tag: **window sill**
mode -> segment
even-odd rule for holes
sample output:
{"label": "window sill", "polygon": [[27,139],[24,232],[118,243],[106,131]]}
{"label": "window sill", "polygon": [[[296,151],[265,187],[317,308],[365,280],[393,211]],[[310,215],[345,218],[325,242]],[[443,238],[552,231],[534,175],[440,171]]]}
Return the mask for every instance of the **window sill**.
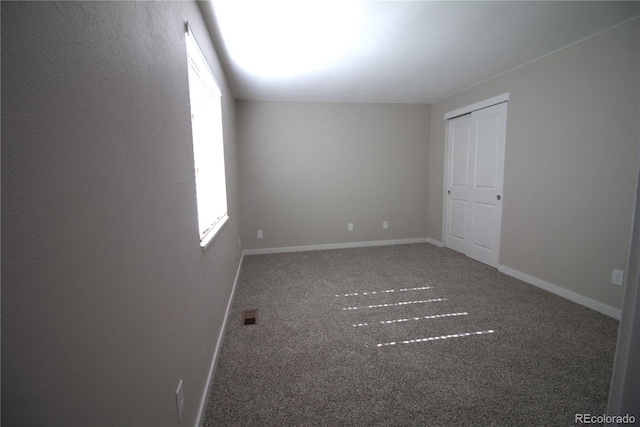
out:
{"label": "window sill", "polygon": [[201,249],[206,250],[207,248],[214,239],[218,233],[227,222],[230,216],[226,215],[201,239],[200,243]]}

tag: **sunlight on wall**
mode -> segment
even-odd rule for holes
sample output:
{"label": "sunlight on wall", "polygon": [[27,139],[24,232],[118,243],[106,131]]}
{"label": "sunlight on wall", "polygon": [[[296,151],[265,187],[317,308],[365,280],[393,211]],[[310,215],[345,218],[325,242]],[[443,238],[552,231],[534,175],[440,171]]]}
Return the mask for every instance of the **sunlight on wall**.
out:
{"label": "sunlight on wall", "polygon": [[329,0],[325,1],[311,0],[277,0],[271,1],[249,0],[211,0],[224,43],[232,60],[246,72],[254,75],[273,79],[293,76],[320,69],[347,54],[360,36],[363,2],[355,0]]}

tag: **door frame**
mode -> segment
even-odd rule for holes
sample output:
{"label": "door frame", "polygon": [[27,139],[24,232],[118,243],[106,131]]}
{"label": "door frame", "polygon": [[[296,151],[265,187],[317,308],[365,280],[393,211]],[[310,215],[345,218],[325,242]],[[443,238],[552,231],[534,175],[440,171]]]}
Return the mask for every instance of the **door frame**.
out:
{"label": "door frame", "polygon": [[445,127],[444,156],[444,169],[443,176],[442,199],[442,223],[441,225],[442,247],[446,247],[446,220],[447,198],[447,179],[449,172],[448,158],[449,146],[449,127],[447,123],[447,120],[460,116],[471,113],[474,111],[492,106],[498,104],[509,101],[511,93],[507,92],[491,98],[450,111],[444,114]]}

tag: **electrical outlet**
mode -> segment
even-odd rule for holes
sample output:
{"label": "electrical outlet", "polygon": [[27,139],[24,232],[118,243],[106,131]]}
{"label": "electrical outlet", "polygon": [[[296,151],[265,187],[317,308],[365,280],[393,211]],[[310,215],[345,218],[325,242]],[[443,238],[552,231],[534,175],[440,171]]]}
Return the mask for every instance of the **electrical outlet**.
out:
{"label": "electrical outlet", "polygon": [[614,269],[612,271],[612,276],[611,283],[615,285],[622,286],[623,284],[624,272],[620,270]]}
{"label": "electrical outlet", "polygon": [[383,221],[383,229],[388,229],[388,225],[389,227],[388,221]]}
{"label": "electrical outlet", "polygon": [[348,223],[348,231],[351,231],[349,232],[353,231],[354,228],[353,223]]}
{"label": "electrical outlet", "polygon": [[262,239],[263,237],[263,230],[257,230],[257,237],[258,239]]}
{"label": "electrical outlet", "polygon": [[183,382],[184,381],[180,380],[178,387],[176,391],[176,400],[178,415],[178,420],[180,421],[182,417],[184,411],[185,405]]}

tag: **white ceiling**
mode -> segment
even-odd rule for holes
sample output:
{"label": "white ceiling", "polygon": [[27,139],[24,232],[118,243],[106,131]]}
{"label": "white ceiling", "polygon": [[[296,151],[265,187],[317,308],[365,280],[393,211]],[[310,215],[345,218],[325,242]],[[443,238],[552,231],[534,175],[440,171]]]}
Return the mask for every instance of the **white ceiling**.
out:
{"label": "white ceiling", "polygon": [[205,17],[212,24],[214,41],[235,99],[412,103],[431,103],[635,17],[640,16],[640,2],[586,1],[470,1],[379,1],[325,0],[319,3],[311,0],[213,0],[211,8],[204,7]]}

